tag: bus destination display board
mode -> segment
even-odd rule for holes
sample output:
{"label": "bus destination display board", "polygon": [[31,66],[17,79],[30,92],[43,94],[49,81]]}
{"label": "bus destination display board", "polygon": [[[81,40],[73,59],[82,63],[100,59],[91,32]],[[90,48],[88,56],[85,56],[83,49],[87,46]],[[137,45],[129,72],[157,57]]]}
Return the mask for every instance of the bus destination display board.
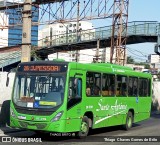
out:
{"label": "bus destination display board", "polygon": [[62,72],[66,72],[67,70],[67,65],[65,64],[49,64],[45,65],[39,64],[34,65],[32,64],[33,65],[26,64],[22,64],[24,65],[19,65],[18,70],[20,72],[53,72],[57,73]]}

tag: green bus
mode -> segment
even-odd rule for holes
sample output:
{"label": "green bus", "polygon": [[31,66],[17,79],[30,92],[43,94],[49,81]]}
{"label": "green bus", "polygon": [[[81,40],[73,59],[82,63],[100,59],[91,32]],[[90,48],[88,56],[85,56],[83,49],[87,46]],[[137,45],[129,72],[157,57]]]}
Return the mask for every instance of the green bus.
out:
{"label": "green bus", "polygon": [[76,132],[77,136],[81,138],[87,136],[90,128],[94,129],[111,126],[122,125],[127,130],[131,128],[132,124],[149,118],[151,109],[151,99],[152,93],[151,89],[152,77],[150,74],[146,73],[137,72],[128,67],[121,66],[107,63],[97,63],[85,64],[73,62],[43,61],[39,61],[35,62],[25,62],[18,65],[14,83],[10,108],[10,127],[23,128],[30,130],[45,132],[50,132],[67,133]]}

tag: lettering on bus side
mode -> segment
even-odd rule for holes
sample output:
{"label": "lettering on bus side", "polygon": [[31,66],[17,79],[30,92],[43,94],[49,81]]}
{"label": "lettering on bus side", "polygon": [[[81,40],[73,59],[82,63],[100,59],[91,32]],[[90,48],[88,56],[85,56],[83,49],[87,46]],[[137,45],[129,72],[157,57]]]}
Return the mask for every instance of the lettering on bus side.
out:
{"label": "lettering on bus side", "polygon": [[114,105],[105,104],[104,106],[103,101],[101,98],[98,103],[99,108],[95,110],[97,111],[110,110],[110,109],[116,111],[122,110],[120,111],[125,110],[127,109],[127,105],[121,104],[123,103],[118,103],[118,100],[115,101]]}
{"label": "lettering on bus side", "polygon": [[105,120],[114,116],[122,113],[126,111],[127,107],[128,106],[121,103],[118,103],[118,100],[115,101],[114,105],[108,105],[110,104],[103,105],[102,99],[100,99],[98,103],[99,108],[95,110],[98,111],[102,111],[103,110],[104,111],[109,110],[113,110],[114,113],[109,116],[106,116],[95,121],[95,124],[97,124]]}
{"label": "lettering on bus side", "polygon": [[124,73],[125,71],[126,70],[118,69],[113,68],[113,70],[112,68],[113,72],[119,72]]}

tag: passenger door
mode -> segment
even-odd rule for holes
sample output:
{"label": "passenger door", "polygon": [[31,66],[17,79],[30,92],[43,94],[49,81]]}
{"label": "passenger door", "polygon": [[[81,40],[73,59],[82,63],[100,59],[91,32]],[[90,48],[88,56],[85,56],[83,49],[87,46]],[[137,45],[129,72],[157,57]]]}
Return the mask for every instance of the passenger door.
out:
{"label": "passenger door", "polygon": [[67,118],[66,127],[67,131],[79,131],[80,129],[82,114],[82,102],[81,104],[82,100],[82,78],[83,74],[82,73],[77,71],[75,72],[76,71],[71,71],[69,79],[69,83],[68,94],[67,111]]}

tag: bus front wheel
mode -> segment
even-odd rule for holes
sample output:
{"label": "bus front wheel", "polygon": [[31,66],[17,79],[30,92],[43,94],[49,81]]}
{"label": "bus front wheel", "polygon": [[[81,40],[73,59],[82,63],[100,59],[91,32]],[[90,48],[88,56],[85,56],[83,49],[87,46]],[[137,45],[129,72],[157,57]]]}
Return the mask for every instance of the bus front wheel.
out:
{"label": "bus front wheel", "polygon": [[81,127],[80,126],[80,130],[81,131],[77,132],[77,137],[81,139],[82,138],[86,137],[88,135],[89,129],[89,120],[87,116],[84,116],[82,120]]}
{"label": "bus front wheel", "polygon": [[126,118],[126,122],[124,126],[124,129],[127,130],[128,130],[132,127],[133,123],[133,116],[132,112],[129,111]]}

